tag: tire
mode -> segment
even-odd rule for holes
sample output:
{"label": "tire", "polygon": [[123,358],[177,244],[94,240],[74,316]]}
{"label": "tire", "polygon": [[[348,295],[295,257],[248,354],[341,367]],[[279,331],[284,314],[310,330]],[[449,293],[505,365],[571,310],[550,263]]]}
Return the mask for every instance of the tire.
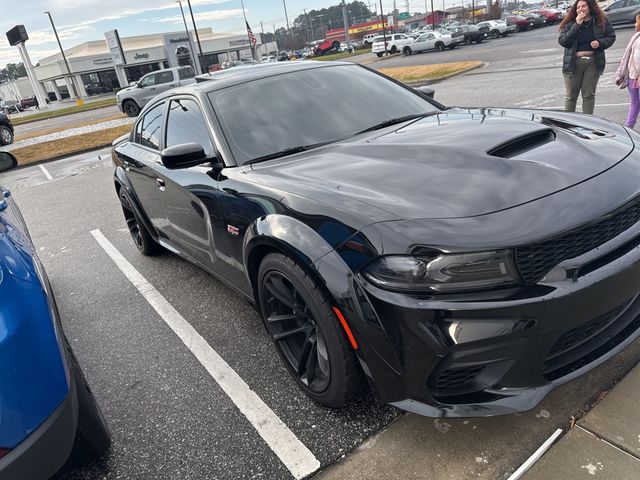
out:
{"label": "tire", "polygon": [[377,57],[381,57],[383,56],[383,52],[378,52],[376,53]]}
{"label": "tire", "polygon": [[435,49],[438,51],[442,51],[446,48],[445,47],[444,43],[441,42],[437,42],[435,45]]}
{"label": "tire", "polygon": [[516,30],[514,31],[519,32],[521,31],[521,30],[519,25],[516,25]]}
{"label": "tire", "polygon": [[340,50],[340,42],[336,41],[335,40],[332,44],[332,49],[338,51]]}
{"label": "tire", "polygon": [[14,142],[14,135],[10,128],[8,126],[4,125],[0,125],[0,145],[8,145]]}
{"label": "tire", "polygon": [[271,253],[264,257],[260,265],[257,282],[259,295],[259,308],[266,327],[285,365],[298,385],[307,395],[320,404],[330,408],[339,408],[358,398],[364,390],[364,379],[354,351],[350,345],[339,321],[332,309],[332,303],[309,275],[290,258],[280,253]]}
{"label": "tire", "polygon": [[125,100],[123,103],[123,110],[126,115],[130,117],[136,117],[139,113],[140,112],[140,108],[136,102],[132,100]]}
{"label": "tire", "polygon": [[494,30],[490,32],[490,36],[492,39],[496,39],[499,38],[500,34],[501,33],[497,30]]}
{"label": "tire", "polygon": [[119,195],[125,219],[134,244],[143,255],[152,256],[158,253],[162,247],[155,241],[139,217],[134,208],[131,200],[122,186]]}
{"label": "tire", "polygon": [[78,422],[72,456],[74,462],[83,462],[100,457],[110,450],[111,438],[108,426],[74,354],[70,350],[70,364],[76,385],[78,404]]}
{"label": "tire", "polygon": [[390,52],[392,54],[398,53],[396,52],[398,51],[395,45],[391,47]]}
{"label": "tire", "polygon": [[403,55],[408,56],[412,54],[412,51],[410,47],[407,46],[403,48]]}
{"label": "tire", "polygon": [[473,42],[472,41],[471,37],[465,37],[464,41],[465,45],[469,45]]}

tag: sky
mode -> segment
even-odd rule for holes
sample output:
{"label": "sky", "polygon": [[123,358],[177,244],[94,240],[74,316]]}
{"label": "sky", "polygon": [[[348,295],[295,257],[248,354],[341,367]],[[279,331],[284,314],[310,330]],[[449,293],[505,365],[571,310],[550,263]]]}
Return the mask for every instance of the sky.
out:
{"label": "sky", "polygon": [[[59,34],[62,45],[66,49],[87,41],[104,39],[104,32],[118,28],[120,37],[185,30],[178,3],[174,0],[0,0],[0,68],[10,62],[19,62],[20,58],[16,47],[10,47],[4,33],[16,25],[25,25],[29,38],[26,44],[32,63],[59,51],[46,11],[50,11]],[[236,34],[245,32],[241,0],[190,0],[198,28],[211,27],[214,32]],[[267,32],[286,25],[283,0],[243,0],[248,21],[254,33],[260,32],[262,27]],[[316,10],[338,4],[340,0],[285,0],[290,23],[305,10]],[[425,0],[408,0],[410,13],[425,11]],[[394,0],[383,0],[382,4],[385,11],[393,10]],[[396,0],[397,8],[401,11],[406,11],[407,0]],[[461,5],[464,0],[446,0],[446,7]],[[380,0],[364,0],[373,11],[374,3],[379,10]],[[186,0],[182,0],[187,21],[191,26]],[[434,8],[441,8],[443,0],[434,0]]]}

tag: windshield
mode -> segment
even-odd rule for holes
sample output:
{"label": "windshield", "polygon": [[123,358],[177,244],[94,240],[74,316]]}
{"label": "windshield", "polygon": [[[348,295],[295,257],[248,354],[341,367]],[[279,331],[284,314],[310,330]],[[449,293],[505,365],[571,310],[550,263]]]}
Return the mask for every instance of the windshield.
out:
{"label": "windshield", "polygon": [[237,162],[243,164],[253,159],[304,146],[321,144],[347,138],[388,120],[438,111],[438,108],[421,96],[375,73],[356,65],[344,65],[309,69],[263,78],[208,93],[218,116],[226,138]]}

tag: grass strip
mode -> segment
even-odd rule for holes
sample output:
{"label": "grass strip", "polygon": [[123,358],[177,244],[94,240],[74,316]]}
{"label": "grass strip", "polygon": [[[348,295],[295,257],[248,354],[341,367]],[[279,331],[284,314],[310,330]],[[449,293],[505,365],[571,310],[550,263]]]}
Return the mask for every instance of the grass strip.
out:
{"label": "grass strip", "polygon": [[15,149],[10,151],[18,159],[18,164],[22,166],[37,162],[45,161],[54,159],[89,150],[111,145],[115,139],[131,131],[131,125],[125,125],[69,137]]}
{"label": "grass strip", "polygon": [[380,72],[402,82],[414,82],[438,79],[453,74],[468,70],[482,65],[482,62],[476,61],[468,61],[464,62],[457,62],[442,64],[422,65],[403,67],[378,68]]}
{"label": "grass strip", "polygon": [[346,52],[342,52],[325,55],[310,57],[309,60],[324,61],[328,61],[337,60],[366,53],[367,52],[363,49],[357,50],[352,53]]}
{"label": "grass strip", "polygon": [[20,117],[14,116],[12,118],[12,123],[15,125],[19,125],[28,123],[39,120],[59,117],[80,112],[93,110],[116,105],[116,101],[115,98],[109,98],[87,103],[81,106],[72,106],[64,108],[49,110],[51,111],[42,111],[38,113]]}
{"label": "grass strip", "polygon": [[124,114],[115,115],[90,121],[84,120],[80,120],[76,122],[65,124],[65,126],[48,128],[44,128],[23,134],[15,134],[15,141],[19,141],[63,131],[74,128],[93,125],[113,120],[116,120],[126,118]]}

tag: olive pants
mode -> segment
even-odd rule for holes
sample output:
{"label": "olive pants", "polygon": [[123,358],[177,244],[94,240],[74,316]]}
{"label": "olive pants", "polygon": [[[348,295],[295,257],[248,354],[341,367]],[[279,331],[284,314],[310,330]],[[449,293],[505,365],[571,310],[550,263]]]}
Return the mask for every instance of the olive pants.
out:
{"label": "olive pants", "polygon": [[563,73],[566,93],[564,107],[565,111],[570,112],[575,112],[578,95],[581,91],[582,97],[582,107],[583,113],[593,114],[595,105],[595,96],[599,75],[596,69],[595,57],[577,57],[575,60],[574,74]]}

